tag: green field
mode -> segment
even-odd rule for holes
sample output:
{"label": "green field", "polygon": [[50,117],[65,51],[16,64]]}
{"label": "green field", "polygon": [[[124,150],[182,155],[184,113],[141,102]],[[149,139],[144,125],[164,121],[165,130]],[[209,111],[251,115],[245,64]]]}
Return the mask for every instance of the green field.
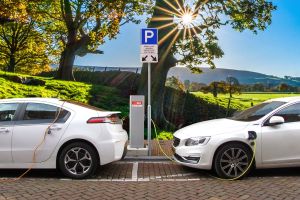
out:
{"label": "green field", "polygon": [[[283,97],[300,96],[300,94],[288,93],[243,93],[239,95],[238,94],[234,94],[232,99],[230,108],[236,109],[239,110],[243,110],[247,108],[251,107],[251,104],[255,105],[262,102],[267,100],[270,99]],[[225,108],[227,108],[229,99],[229,94],[218,94],[218,97],[216,98],[210,93],[204,94],[206,93],[200,92],[195,92],[191,94],[193,94],[198,97],[203,99],[213,104],[217,104]]]}
{"label": "green field", "polygon": [[13,79],[15,76],[22,77],[31,77],[27,75],[11,73],[7,73],[0,71],[0,99],[11,98],[38,97],[45,97],[58,98],[68,100],[73,100],[85,103],[88,103],[92,105],[103,109],[121,111],[123,116],[127,116],[129,111],[128,108],[128,99],[120,95],[120,91],[113,87],[109,87],[101,85],[95,84],[89,84],[81,82],[67,81],[54,80],[53,78],[47,78],[36,76],[32,77],[32,78],[46,82],[44,83],[46,84],[37,86],[33,85],[28,85],[15,82]]}

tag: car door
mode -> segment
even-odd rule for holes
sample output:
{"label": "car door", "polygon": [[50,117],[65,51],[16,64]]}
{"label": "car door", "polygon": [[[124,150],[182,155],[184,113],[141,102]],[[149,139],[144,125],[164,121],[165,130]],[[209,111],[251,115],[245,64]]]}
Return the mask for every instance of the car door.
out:
{"label": "car door", "polygon": [[262,159],[264,164],[285,164],[289,163],[293,164],[300,163],[300,103],[295,103],[284,108],[280,110],[272,116],[281,116],[285,119],[285,123],[273,126],[268,126],[268,120],[262,128]]}
{"label": "car door", "polygon": [[[15,163],[30,163],[34,160],[33,157],[35,149],[39,146],[36,152],[35,162],[41,162],[45,161],[50,158],[51,155],[62,136],[66,129],[68,124],[68,119],[71,113],[63,108],[59,113],[60,107],[44,103],[28,103],[23,106],[21,117],[15,124],[13,132],[12,141],[12,158]],[[56,123],[52,124],[56,117],[60,112],[58,119]],[[51,126],[48,133],[47,129],[50,124]]]}
{"label": "car door", "polygon": [[13,131],[14,120],[16,117],[18,107],[19,103],[1,103],[0,106],[0,163],[8,163],[12,162],[11,149],[12,129]]}

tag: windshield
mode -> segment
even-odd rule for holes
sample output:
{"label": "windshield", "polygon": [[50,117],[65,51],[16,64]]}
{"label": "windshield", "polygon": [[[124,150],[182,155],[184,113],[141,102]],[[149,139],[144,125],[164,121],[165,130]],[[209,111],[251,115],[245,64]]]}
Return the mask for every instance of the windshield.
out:
{"label": "windshield", "polygon": [[240,121],[253,121],[257,120],[261,118],[272,111],[286,103],[287,102],[273,101],[271,102],[266,102],[255,106],[239,113],[236,115],[230,118],[230,119]]}

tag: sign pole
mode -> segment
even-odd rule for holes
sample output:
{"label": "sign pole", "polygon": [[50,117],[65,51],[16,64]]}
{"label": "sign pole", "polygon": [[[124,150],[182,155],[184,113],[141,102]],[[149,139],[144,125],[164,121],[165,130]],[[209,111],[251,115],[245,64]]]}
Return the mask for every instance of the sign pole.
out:
{"label": "sign pole", "polygon": [[151,129],[152,120],[151,115],[151,63],[158,63],[158,29],[152,28],[145,28],[141,30],[141,48],[140,59],[142,63],[147,63],[148,65],[148,96],[147,117],[147,130],[148,150],[148,156],[151,156],[151,148],[152,146],[151,141],[152,137],[151,139],[152,134]]}
{"label": "sign pole", "polygon": [[148,122],[147,126],[148,132],[148,156],[151,156],[151,145],[152,147],[151,142],[151,63],[148,63],[148,105],[147,109],[149,110],[147,110],[148,118],[147,116]]}

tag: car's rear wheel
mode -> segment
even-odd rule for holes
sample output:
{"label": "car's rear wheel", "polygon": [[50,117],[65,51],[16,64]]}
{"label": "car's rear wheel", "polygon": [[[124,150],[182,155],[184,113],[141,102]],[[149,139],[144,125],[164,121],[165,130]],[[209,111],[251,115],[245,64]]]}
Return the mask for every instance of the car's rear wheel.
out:
{"label": "car's rear wheel", "polygon": [[243,177],[249,173],[251,167],[248,166],[251,164],[252,156],[253,154],[251,149],[244,145],[239,143],[228,143],[230,144],[226,144],[219,149],[216,153],[216,155],[214,161],[214,169],[218,177],[226,179],[242,178]]}
{"label": "car's rear wheel", "polygon": [[97,169],[97,168],[99,161],[98,155],[95,149],[91,146],[90,145],[83,142],[76,142],[68,145],[62,150],[60,155],[59,156],[59,167],[62,173],[66,176],[71,178],[78,179],[86,178],[94,174]]}

